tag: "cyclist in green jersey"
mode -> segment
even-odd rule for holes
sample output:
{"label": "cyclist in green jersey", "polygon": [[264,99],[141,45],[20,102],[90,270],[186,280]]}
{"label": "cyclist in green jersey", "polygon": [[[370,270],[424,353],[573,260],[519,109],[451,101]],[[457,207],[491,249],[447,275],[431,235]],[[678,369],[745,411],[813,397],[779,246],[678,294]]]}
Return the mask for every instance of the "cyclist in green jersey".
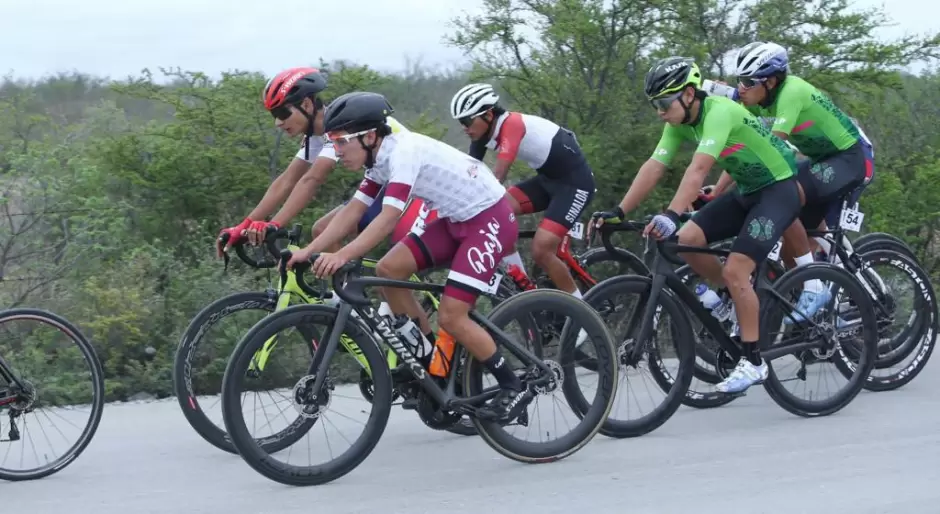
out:
{"label": "cyclist in green jersey", "polygon": [[801,208],[796,180],[795,154],[742,106],[725,97],[709,96],[700,89],[702,79],[698,66],[689,58],[671,57],[655,63],[645,78],[645,94],[666,124],[660,141],[651,158],[642,166],[620,204],[609,212],[600,213],[595,227],[606,221],[618,223],[645,199],[666,170],[683,141],[697,144],[696,152],[668,209],[654,218],[644,232],[662,238],[675,233],[679,221],[677,213],[693,202],[712,167],[717,164],[737,182],[738,188],[711,201],[677,232],[682,244],[702,246],[736,236],[725,266],[714,255],[688,254],[682,256],[698,275],[721,288],[725,296],[730,295],[737,313],[738,335],[745,355],[727,379],[716,386],[722,392],[740,392],[767,377],[768,368],[759,355],[757,344],[759,338],[758,299],[749,280],[758,263],[765,259],[785,230],[792,225],[806,237],[802,226],[794,223]]}
{"label": "cyclist in green jersey", "polygon": [[[798,162],[798,176],[802,207],[799,219],[805,227],[826,230],[826,215],[832,208],[863,185],[866,179],[868,166],[864,141],[855,123],[825,95],[800,77],[789,75],[787,50],[775,43],[755,42],[740,49],[737,56],[736,71],[740,101],[755,115],[773,120],[771,129],[776,136],[789,142],[808,159]],[[812,315],[831,299],[831,294],[819,280],[807,282],[797,306],[799,311]],[[810,248],[786,235],[781,255],[790,266],[800,266],[815,262]],[[789,316],[785,322],[793,323]]]}

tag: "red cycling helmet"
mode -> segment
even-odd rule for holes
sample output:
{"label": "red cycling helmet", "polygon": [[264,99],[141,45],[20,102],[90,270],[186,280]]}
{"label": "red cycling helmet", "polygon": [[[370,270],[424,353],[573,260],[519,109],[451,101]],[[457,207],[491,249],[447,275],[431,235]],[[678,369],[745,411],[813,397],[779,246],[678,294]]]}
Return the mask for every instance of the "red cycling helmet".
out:
{"label": "red cycling helmet", "polygon": [[262,98],[265,108],[269,111],[286,104],[297,104],[305,98],[316,94],[326,89],[327,85],[326,77],[319,69],[310,67],[297,67],[282,71],[269,80],[264,89]]}

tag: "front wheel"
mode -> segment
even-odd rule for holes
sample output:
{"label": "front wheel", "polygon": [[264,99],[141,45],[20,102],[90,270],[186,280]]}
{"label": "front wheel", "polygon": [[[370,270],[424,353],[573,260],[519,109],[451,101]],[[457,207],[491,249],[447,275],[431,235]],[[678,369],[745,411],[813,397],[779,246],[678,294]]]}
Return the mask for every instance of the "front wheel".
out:
{"label": "front wheel", "polygon": [[[842,268],[826,263],[814,263],[787,271],[772,286],[777,295],[763,290],[760,299],[761,333],[766,343],[760,347],[769,369],[764,387],[773,400],[786,410],[799,416],[810,417],[830,415],[847,406],[861,390],[875,363],[877,356],[878,330],[874,307],[868,294],[854,277]],[[791,317],[804,284],[814,279],[820,280],[828,292],[829,301],[806,321],[802,316]],[[842,373],[837,369],[828,371],[826,366],[844,355],[851,364],[851,373]],[[824,391],[837,381],[841,374],[846,383],[828,397]],[[844,315],[839,306],[850,303],[856,307],[851,317]],[[788,369],[794,369],[793,376],[785,375]],[[798,396],[799,389],[806,394],[802,397]]]}
{"label": "front wheel", "polygon": [[[338,479],[353,470],[371,453],[385,429],[390,414],[392,389],[388,365],[378,346],[362,322],[349,315],[337,342],[329,344],[336,326],[339,311],[336,307],[321,305],[297,305],[266,317],[252,328],[239,343],[226,367],[222,387],[223,420],[233,444],[245,462],[262,475],[281,484],[301,486],[318,485]],[[248,428],[277,433],[303,433],[295,441],[306,440],[295,452],[292,447],[276,454],[267,452]],[[359,357],[363,358],[372,375],[374,401],[368,402],[358,394],[356,383],[362,366]],[[253,370],[252,361],[257,351],[274,337],[278,337],[278,347],[261,374]],[[243,402],[242,392],[261,391],[274,400],[280,398],[285,405],[266,408]],[[329,434],[347,429],[362,429],[359,436],[343,434],[331,440]],[[326,462],[299,464],[291,460],[322,456]],[[310,443],[309,437],[320,434],[328,440],[324,443]],[[319,391],[314,390],[319,374],[326,374]],[[286,429],[271,425],[288,424]]]}
{"label": "front wheel", "polygon": [[[600,430],[609,412],[616,392],[617,372],[613,340],[603,321],[590,306],[566,293],[557,290],[544,289],[522,292],[500,303],[488,316],[488,320],[501,331],[508,332],[510,324],[538,312],[549,312],[565,323],[560,336],[559,351],[544,362],[552,372],[551,376],[539,374],[539,378],[548,379],[548,383],[530,388],[535,395],[521,419],[520,424],[525,424],[518,434],[514,432],[515,425],[503,425],[474,418],[474,423],[480,436],[501,455],[520,462],[535,463],[557,461],[573,454],[585,446]],[[483,394],[484,365],[475,359],[468,357],[464,370],[464,391],[468,397]],[[588,372],[575,363],[575,349],[582,328],[587,338],[581,338],[581,348],[590,346],[597,365],[597,372]],[[583,379],[593,384],[594,393],[587,405],[580,409],[570,404],[572,396],[581,394],[578,382]],[[566,398],[573,415],[560,421],[550,421],[547,416],[558,414],[565,403],[553,395],[559,392]],[[538,410],[542,396],[554,396],[546,401],[545,411]],[[537,442],[520,439],[516,436],[536,435]],[[513,354],[504,347],[501,352],[508,360]],[[528,366],[526,371],[533,374],[538,368]],[[571,430],[566,434],[554,433],[564,428]]]}

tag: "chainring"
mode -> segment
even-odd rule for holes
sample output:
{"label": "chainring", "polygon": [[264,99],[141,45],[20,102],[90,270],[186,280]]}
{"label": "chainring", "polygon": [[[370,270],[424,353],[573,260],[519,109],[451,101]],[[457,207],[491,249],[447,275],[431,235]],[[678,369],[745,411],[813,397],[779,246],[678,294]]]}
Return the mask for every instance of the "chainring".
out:
{"label": "chainring", "polygon": [[425,425],[436,430],[445,430],[455,425],[461,420],[462,415],[451,412],[442,410],[436,400],[422,390],[417,395],[418,405],[416,410],[420,418]]}
{"label": "chainring", "polygon": [[716,372],[722,380],[726,379],[739,363],[726,350],[719,348],[716,352],[715,361],[716,365],[715,366]]}

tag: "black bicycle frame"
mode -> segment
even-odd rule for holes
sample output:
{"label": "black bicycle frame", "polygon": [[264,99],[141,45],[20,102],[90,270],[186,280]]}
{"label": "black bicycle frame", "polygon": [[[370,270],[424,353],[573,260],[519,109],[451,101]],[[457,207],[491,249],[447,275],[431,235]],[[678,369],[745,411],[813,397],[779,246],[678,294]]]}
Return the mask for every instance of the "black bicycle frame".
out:
{"label": "black bicycle frame", "polygon": [[[678,276],[671,265],[681,266],[687,264],[678,257],[670,253],[699,253],[726,257],[730,254],[729,250],[692,246],[679,244],[676,237],[656,242],[651,248],[648,237],[646,253],[654,251],[651,261],[651,279],[650,296],[643,311],[643,318],[638,336],[635,340],[642,343],[634,345],[632,358],[639,359],[644,347],[643,343],[651,337],[659,296],[664,288],[679,298],[691,312],[701,322],[721,348],[726,351],[736,362],[742,355],[741,349],[731,338],[717,319],[713,317]],[[766,261],[762,261],[755,270],[757,279],[754,288],[759,298],[762,293],[768,294],[789,307],[792,311],[801,312],[805,320],[809,318],[775,290],[766,276]],[[769,360],[806,349],[818,348],[819,344],[812,342],[801,342],[767,348],[765,337],[761,336],[759,343],[762,355]],[[620,231],[642,231],[646,224],[628,221],[618,225],[603,225],[600,230],[603,244],[612,254],[617,255],[610,240],[612,233]],[[816,327],[815,323],[809,320],[810,325]]]}
{"label": "black bicycle frame", "polygon": [[[360,266],[360,262],[352,261],[341,268],[332,277],[333,291],[342,299],[336,321],[328,336],[326,345],[320,345],[316,351],[309,371],[316,376],[312,389],[315,393],[321,390],[327,373],[327,369],[320,369],[323,363],[329,363],[338,346],[340,337],[352,312],[356,311],[374,333],[379,334],[422,387],[439,405],[458,413],[473,415],[477,407],[496,395],[498,387],[488,388],[478,395],[470,397],[456,397],[455,393],[458,365],[467,350],[461,345],[456,351],[448,375],[446,389],[442,389],[383,317],[378,315],[370,300],[364,294],[367,287],[394,287],[442,294],[445,289],[443,285],[374,277],[354,276]],[[548,366],[525,347],[515,341],[481,314],[472,309],[469,313],[471,320],[487,329],[493,336],[498,347],[505,347],[528,365],[535,365],[543,375],[529,384],[535,386],[548,384],[552,378],[552,371]],[[296,278],[299,286],[306,291],[310,288],[303,279],[303,270],[309,268],[309,263],[301,266],[295,265]],[[291,253],[286,250],[282,252],[282,262],[287,262]],[[310,261],[315,261],[318,255],[314,254]]]}

